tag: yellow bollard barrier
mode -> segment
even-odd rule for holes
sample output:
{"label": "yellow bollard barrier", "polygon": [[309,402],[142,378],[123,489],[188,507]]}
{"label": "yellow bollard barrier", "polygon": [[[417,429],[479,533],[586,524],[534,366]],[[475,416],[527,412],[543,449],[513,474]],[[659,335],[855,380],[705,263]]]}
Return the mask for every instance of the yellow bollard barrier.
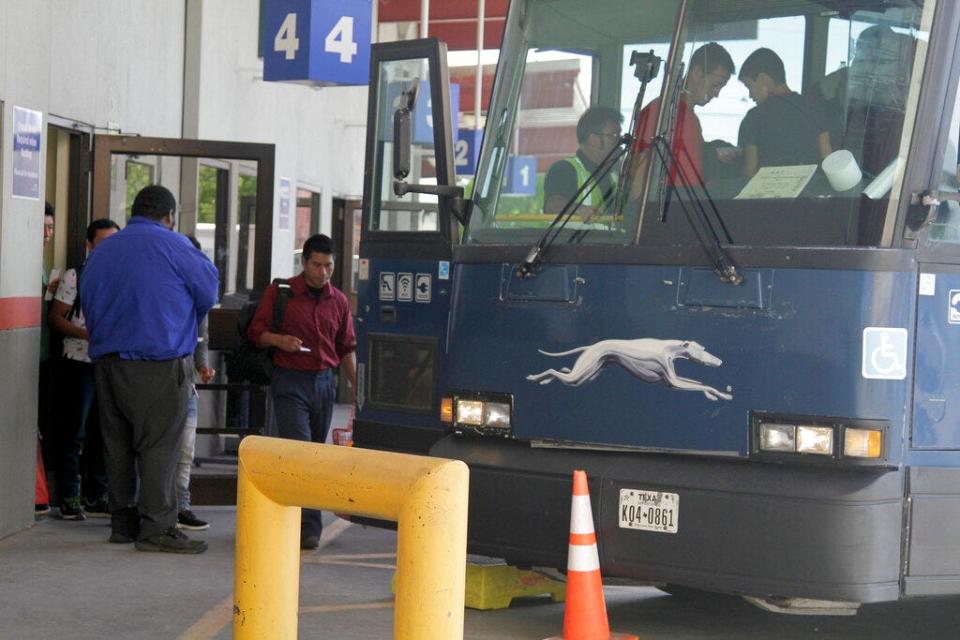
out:
{"label": "yellow bollard barrier", "polygon": [[252,436],[243,439],[239,451],[233,636],[237,639],[297,638],[300,557],[299,542],[301,506],[395,521],[398,525],[397,582],[393,636],[399,640],[445,640],[463,637],[468,489],[469,469],[460,461]]}

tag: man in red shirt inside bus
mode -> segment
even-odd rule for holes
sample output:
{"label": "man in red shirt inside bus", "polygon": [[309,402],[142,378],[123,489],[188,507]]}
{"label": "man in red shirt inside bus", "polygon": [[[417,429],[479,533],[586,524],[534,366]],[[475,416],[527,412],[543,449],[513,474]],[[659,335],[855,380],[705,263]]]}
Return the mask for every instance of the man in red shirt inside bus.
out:
{"label": "man in red shirt inside bus", "polygon": [[[693,106],[704,106],[716,97],[736,70],[731,56],[724,48],[715,42],[710,42],[696,49],[691,56],[683,90],[678,100],[672,150],[675,161],[670,167],[670,182],[675,185],[682,184],[677,178],[678,170],[691,186],[703,185],[703,137],[700,123]],[[646,106],[638,116],[635,134],[636,140],[634,148],[636,160],[631,175],[638,180],[644,180],[646,171],[638,170],[645,165],[648,154],[642,152],[649,149],[654,134],[660,102],[658,97]],[[668,122],[669,114],[665,114],[664,123]],[[639,197],[639,191],[635,190],[634,194]]]}

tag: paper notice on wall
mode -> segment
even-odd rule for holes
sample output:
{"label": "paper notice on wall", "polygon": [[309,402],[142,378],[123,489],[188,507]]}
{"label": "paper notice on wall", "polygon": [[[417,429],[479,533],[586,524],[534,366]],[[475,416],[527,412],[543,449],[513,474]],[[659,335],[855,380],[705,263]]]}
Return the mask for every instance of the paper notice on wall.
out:
{"label": "paper notice on wall", "polygon": [[817,169],[817,165],[797,165],[795,166],[778,166],[764,167],[759,170],[736,197],[738,199],[793,199],[799,196],[807,185]]}
{"label": "paper notice on wall", "polygon": [[290,230],[291,191],[291,179],[282,177],[279,180],[279,187],[278,230]]}
{"label": "paper notice on wall", "polygon": [[42,112],[14,106],[13,150],[12,173],[12,197],[38,200],[40,196],[40,168],[41,152]]}

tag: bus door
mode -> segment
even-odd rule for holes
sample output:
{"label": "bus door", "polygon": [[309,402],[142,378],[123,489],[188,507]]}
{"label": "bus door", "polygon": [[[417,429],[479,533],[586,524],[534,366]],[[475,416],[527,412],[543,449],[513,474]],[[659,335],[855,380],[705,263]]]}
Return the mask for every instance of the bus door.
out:
{"label": "bus door", "polygon": [[915,200],[926,199],[914,207],[924,219],[915,235],[918,248],[918,301],[914,399],[911,447],[917,451],[954,451],[960,464],[960,367],[955,366],[960,349],[960,186],[957,174],[957,145],[960,128],[960,100],[944,114],[942,125],[936,128],[944,148],[943,161],[933,166],[930,193],[915,195]]}
{"label": "bus door", "polygon": [[[450,119],[441,116],[451,110],[445,45],[434,39],[373,45],[372,52],[360,256],[358,272],[358,365],[357,414],[354,424],[354,442],[361,447],[397,449],[424,453],[443,432],[439,417],[441,388],[444,379],[448,313],[453,292],[452,247],[460,233],[454,213],[459,198],[453,198],[454,165],[446,150],[452,147]],[[405,109],[403,125],[394,130],[397,109]],[[418,192],[398,195],[397,181]]]}
{"label": "bus door", "polygon": [[957,554],[953,527],[943,524],[960,522],[960,367],[956,365],[960,352],[960,168],[957,151],[960,138],[960,97],[956,97],[959,50],[943,77],[942,122],[930,128],[934,162],[930,172],[929,191],[914,195],[916,219],[907,221],[907,235],[917,243],[918,267],[915,359],[912,422],[910,436],[907,546],[903,590],[905,595],[918,596],[955,593],[960,579],[960,558]]}

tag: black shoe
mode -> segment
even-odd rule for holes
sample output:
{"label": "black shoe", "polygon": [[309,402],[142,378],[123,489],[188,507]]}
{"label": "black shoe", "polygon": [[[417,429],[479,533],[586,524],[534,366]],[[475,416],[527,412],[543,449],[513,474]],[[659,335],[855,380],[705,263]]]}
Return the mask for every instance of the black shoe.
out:
{"label": "black shoe", "polygon": [[105,518],[110,517],[109,503],[106,496],[105,496],[93,502],[90,502],[84,499],[84,510],[87,516],[97,518]]}
{"label": "black shoe", "polygon": [[59,511],[59,517],[64,520],[81,521],[86,519],[86,518],[81,507],[81,501],[79,496],[73,496],[65,499],[61,505]]}
{"label": "black shoe", "polygon": [[186,509],[178,512],[178,522],[177,526],[179,529],[196,530],[205,530],[209,528],[209,523],[198,518],[188,509]]}
{"label": "black shoe", "polygon": [[112,532],[109,538],[109,543],[122,544],[129,544],[135,542],[135,537],[123,533],[117,532]]}
{"label": "black shoe", "polygon": [[35,504],[35,519],[40,519],[49,514],[51,509],[48,504],[44,503],[45,504]]}
{"label": "black shoe", "polygon": [[171,527],[166,532],[135,541],[135,548],[139,551],[176,553],[183,554],[198,554],[207,550],[207,543],[199,540],[191,540],[175,527]]}
{"label": "black shoe", "polygon": [[320,539],[320,536],[314,535],[302,535],[300,543],[300,548],[306,550],[314,550],[318,548]]}

